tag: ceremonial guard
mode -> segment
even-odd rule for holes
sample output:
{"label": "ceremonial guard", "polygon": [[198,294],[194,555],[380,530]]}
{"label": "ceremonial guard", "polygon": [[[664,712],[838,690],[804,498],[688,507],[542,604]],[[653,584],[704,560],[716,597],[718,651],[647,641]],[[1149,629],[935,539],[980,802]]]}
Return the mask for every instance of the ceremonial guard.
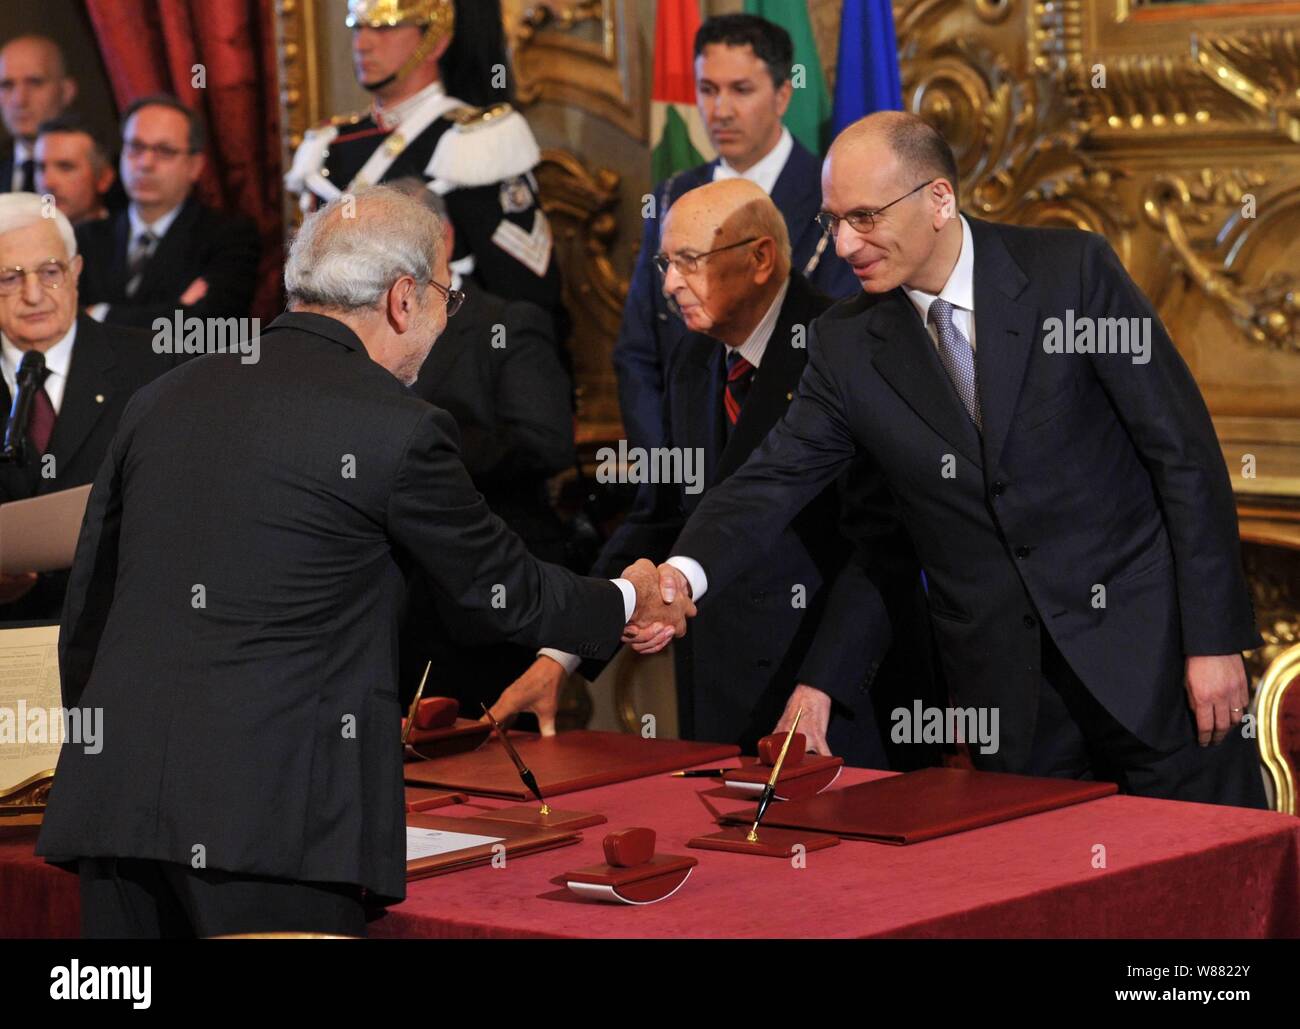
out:
{"label": "ceremonial guard", "polygon": [[375,97],[370,110],[336,117],[306,133],[285,179],[288,190],[299,196],[303,211],[371,184],[417,175],[445,200],[455,232],[455,268],[462,276],[471,273],[492,293],[537,304],[560,315],[560,281],[549,222],[540,205],[533,170],[541,158],[538,145],[525,119],[506,102],[491,102],[507,95],[506,60],[498,1],[488,0],[349,0],[346,25],[353,30],[354,67],[360,84]]}

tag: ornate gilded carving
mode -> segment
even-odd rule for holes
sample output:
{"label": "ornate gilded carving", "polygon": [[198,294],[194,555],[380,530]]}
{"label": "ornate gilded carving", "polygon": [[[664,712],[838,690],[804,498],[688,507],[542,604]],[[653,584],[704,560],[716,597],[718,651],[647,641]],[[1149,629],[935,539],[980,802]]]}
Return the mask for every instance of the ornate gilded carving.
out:
{"label": "ornate gilded carving", "polygon": [[[1255,422],[1291,411],[1287,387],[1298,371],[1285,364],[1300,348],[1300,318],[1295,269],[1300,268],[1300,34],[1297,3],[1139,4],[1124,0],[1029,0],[997,4],[980,0],[900,0],[894,5],[901,50],[905,106],[934,123],[954,145],[962,174],[963,207],[984,217],[1021,224],[1067,225],[1104,234],[1157,308],[1202,384],[1208,403],[1238,445],[1246,446]],[[1286,448],[1270,435],[1271,476],[1300,483],[1300,447]]]}
{"label": "ornate gilded carving", "polygon": [[621,428],[611,351],[618,330],[628,285],[611,263],[611,246],[619,231],[615,211],[620,177],[608,169],[589,170],[575,155],[563,150],[546,150],[537,169],[543,207],[552,222],[559,261],[564,271],[565,302],[574,322],[571,346],[578,389],[579,446],[584,447],[620,436]]}
{"label": "ornate gilded carving", "polygon": [[48,770],[23,781],[0,797],[0,825],[5,818],[42,812],[47,804],[49,793],[53,783],[53,770]]}
{"label": "ornate gilded carving", "polygon": [[516,79],[516,99],[522,107],[544,98],[578,108],[611,122],[638,141],[646,140],[648,112],[633,14],[626,0],[540,0],[520,10],[522,0],[509,0],[505,5]]}

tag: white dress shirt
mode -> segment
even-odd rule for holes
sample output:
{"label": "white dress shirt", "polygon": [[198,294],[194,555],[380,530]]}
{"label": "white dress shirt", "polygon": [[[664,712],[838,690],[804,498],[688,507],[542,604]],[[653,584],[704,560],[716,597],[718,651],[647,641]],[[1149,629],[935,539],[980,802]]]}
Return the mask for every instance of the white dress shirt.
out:
{"label": "white dress shirt", "polygon": [[[128,208],[128,216],[130,224],[130,231],[127,247],[128,260],[138,238],[147,230],[160,242],[164,238],[184,206],[184,201],[151,223],[146,223],[133,202]],[[87,308],[86,313],[96,321],[103,322],[107,316],[110,306],[107,302],[99,302]]]}
{"label": "white dress shirt", "polygon": [[[953,322],[967,337],[974,348],[975,342],[974,300],[973,281],[974,255],[973,238],[968,221],[961,215],[962,242],[957,261],[944,286],[938,295],[953,305]],[[707,577],[702,566],[695,559],[682,555],[669,557],[667,563],[679,569],[690,583],[692,599],[697,603],[707,590]],[[904,287],[905,292],[916,307],[936,347],[938,343],[937,328],[929,324],[928,311],[936,296],[920,290]]]}
{"label": "white dress shirt", "polygon": [[185,202],[182,203],[150,223],[146,223],[134,203],[128,206],[128,214],[131,230],[128,246],[128,252],[138,237],[147,230],[159,241],[163,239],[178,216]]}
{"label": "white dress shirt", "polygon": [[[57,343],[44,352],[45,364],[49,374],[45,378],[44,387],[55,413],[59,412],[66,385],[75,339],[77,326],[75,318],[69,330]],[[25,352],[12,343],[7,337],[0,334],[0,372],[12,398],[16,391],[16,374]]]}
{"label": "white dress shirt", "polygon": [[[755,368],[759,368],[776,325],[789,288],[788,277],[765,314],[748,338],[738,348],[726,347],[728,352],[737,351]],[[578,656],[551,648],[541,648],[537,655],[549,657],[560,664],[568,675],[572,675],[582,662]],[[707,583],[702,569],[698,563],[688,558],[670,558],[668,562],[681,568],[680,562],[685,561],[698,570],[698,592],[696,592],[697,579],[692,578],[692,573],[682,569],[692,584],[693,596],[702,596]]]}
{"label": "white dress shirt", "polygon": [[953,323],[966,337],[974,348],[976,344],[974,316],[974,289],[973,284],[974,252],[973,239],[969,224],[961,215],[962,241],[957,261],[947,281],[938,295],[930,294],[918,289],[904,287],[905,292],[917,310],[934,343],[938,347],[938,328],[928,320],[929,307],[936,298],[942,298],[953,306]]}
{"label": "white dress shirt", "polygon": [[794,146],[793,138],[788,129],[783,126],[779,140],[772,150],[747,170],[738,171],[728,164],[725,158],[720,159],[714,170],[713,181],[737,178],[744,178],[758,185],[770,196],[781,173],[786,165]]}
{"label": "white dress shirt", "polygon": [[34,146],[19,139],[14,139],[13,164],[10,187],[12,192],[21,192],[23,188],[23,164],[30,160],[34,160]]}

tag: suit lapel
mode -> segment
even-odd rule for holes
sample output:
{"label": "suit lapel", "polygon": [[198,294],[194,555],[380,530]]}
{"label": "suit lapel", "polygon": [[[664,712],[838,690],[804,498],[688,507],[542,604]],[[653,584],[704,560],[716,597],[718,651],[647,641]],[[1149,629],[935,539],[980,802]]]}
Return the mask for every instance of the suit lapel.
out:
{"label": "suit lapel", "polygon": [[[805,239],[809,233],[821,234],[815,220],[821,205],[820,167],[816,158],[796,142],[793,150],[775,184],[771,196],[773,202],[785,217],[794,253],[801,254],[810,246],[815,248],[817,242]],[[804,268],[797,266],[795,270],[802,272]]]}
{"label": "suit lapel", "polygon": [[723,480],[742,465],[786,412],[803,371],[806,361],[806,349],[796,349],[792,344],[792,330],[795,322],[809,314],[807,289],[801,277],[793,277],[788,293],[731,437],[718,463],[716,481]]}
{"label": "suit lapel", "polygon": [[935,346],[907,295],[899,287],[872,307],[868,323],[869,331],[882,342],[872,361],[878,371],[918,416],[974,464],[982,465],[979,435],[956,394],[936,352]]}
{"label": "suit lapel", "polygon": [[1037,312],[1034,307],[1016,301],[1028,284],[1028,278],[1009,253],[996,226],[974,219],[968,219],[974,236],[975,252],[974,287],[975,306],[976,362],[980,394],[986,467],[995,467],[1005,442],[1031,352],[1037,338]]}
{"label": "suit lapel", "polygon": [[[15,464],[0,464],[0,504],[19,499],[24,499],[35,495],[39,486],[39,459],[33,461],[30,457],[22,467]],[[0,377],[0,398],[3,402],[3,409],[0,414],[7,422],[12,402],[12,397],[2,377]]]}
{"label": "suit lapel", "polygon": [[[670,438],[675,445],[700,451],[704,456],[704,473],[703,478],[706,488],[714,481],[722,447],[721,418],[720,408],[724,361],[722,344],[705,336],[692,333],[685,337],[680,345],[681,359],[675,363],[672,396]],[[686,512],[692,511],[704,494],[682,494]]]}
{"label": "suit lapel", "polygon": [[55,454],[56,466],[67,467],[84,444],[111,401],[114,385],[111,370],[114,364],[112,349],[86,318],[79,321],[63,396],[50,440],[48,452]]}
{"label": "suit lapel", "polygon": [[108,295],[112,297],[124,297],[126,284],[129,280],[129,258],[131,237],[130,220],[127,212],[124,210],[115,216],[112,226],[112,251],[109,257],[107,273],[109,289]]}

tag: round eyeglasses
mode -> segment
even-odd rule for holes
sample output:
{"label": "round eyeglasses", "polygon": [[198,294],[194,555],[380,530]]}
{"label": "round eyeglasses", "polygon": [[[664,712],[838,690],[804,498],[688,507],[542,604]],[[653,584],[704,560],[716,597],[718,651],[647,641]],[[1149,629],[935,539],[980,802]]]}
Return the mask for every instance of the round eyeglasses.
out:
{"label": "round eyeglasses", "polygon": [[67,263],[52,258],[33,269],[26,269],[20,266],[0,268],[0,296],[9,296],[21,292],[27,275],[35,275],[41,287],[47,290],[54,290],[63,287],[67,280],[69,267]]}

